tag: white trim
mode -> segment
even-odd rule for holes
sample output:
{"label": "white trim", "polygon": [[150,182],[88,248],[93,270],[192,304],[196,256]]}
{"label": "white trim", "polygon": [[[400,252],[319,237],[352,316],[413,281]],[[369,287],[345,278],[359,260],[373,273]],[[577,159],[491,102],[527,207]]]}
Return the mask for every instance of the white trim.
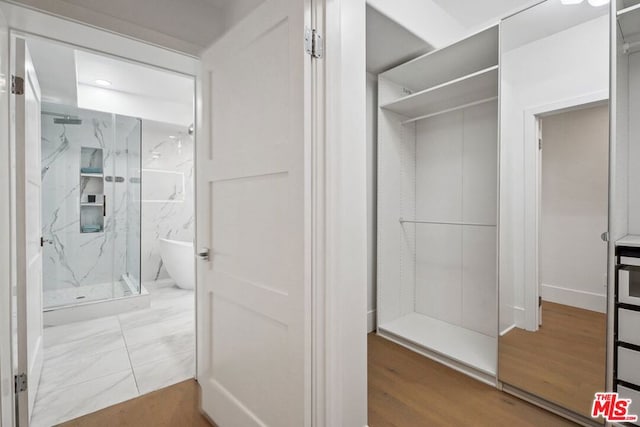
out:
{"label": "white trim", "polygon": [[595,311],[602,313],[606,313],[606,296],[607,295],[584,291],[546,284],[542,284],[542,297],[543,301],[547,301],[588,310]]}
{"label": "white trim", "polygon": [[514,324],[518,327],[522,328],[525,322],[525,310],[523,307],[515,306],[514,308],[513,306],[514,316]]}
{"label": "white trim", "polygon": [[577,97],[565,99],[529,108],[524,111],[524,173],[525,177],[524,196],[524,299],[524,319],[520,322],[515,321],[518,326],[530,331],[537,331],[539,323],[539,312],[538,308],[539,288],[539,208],[540,182],[540,151],[538,147],[538,122],[540,118],[550,114],[555,114],[575,109],[586,108],[607,101],[609,97],[608,91],[599,91]]}
{"label": "white trim", "polygon": [[314,203],[313,212],[314,253],[313,350],[313,425],[317,427],[328,426],[365,426],[367,422],[367,320],[364,314],[367,310],[366,149],[366,115],[365,0],[318,0],[314,2],[314,25],[325,36],[325,58],[314,62],[314,123],[314,154],[319,155],[314,160],[315,171],[313,178]]}
{"label": "white trim", "polygon": [[370,333],[375,331],[376,329],[376,309],[372,309],[367,312],[367,332]]}
{"label": "white trim", "polygon": [[501,336],[501,337],[505,335],[515,328],[517,328],[516,327],[515,323],[509,326],[501,331],[499,335]]}

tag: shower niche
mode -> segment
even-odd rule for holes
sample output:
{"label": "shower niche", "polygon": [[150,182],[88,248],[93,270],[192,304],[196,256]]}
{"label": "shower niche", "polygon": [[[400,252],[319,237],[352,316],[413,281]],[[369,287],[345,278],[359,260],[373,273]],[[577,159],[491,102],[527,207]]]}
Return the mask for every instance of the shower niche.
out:
{"label": "shower niche", "polygon": [[81,147],[80,158],[80,189],[79,193],[80,207],[80,233],[99,233],[104,231],[104,222],[106,215],[106,198],[104,192],[104,186],[103,149],[91,147]]}

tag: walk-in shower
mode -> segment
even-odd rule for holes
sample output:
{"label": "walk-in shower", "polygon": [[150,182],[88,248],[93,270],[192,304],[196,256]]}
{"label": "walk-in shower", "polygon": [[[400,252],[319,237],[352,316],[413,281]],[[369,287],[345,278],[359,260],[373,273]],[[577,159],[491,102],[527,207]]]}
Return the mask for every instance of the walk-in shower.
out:
{"label": "walk-in shower", "polygon": [[42,104],[42,196],[43,298],[45,312],[101,301],[109,301],[141,294],[140,270],[141,174],[141,121],[135,118],[53,104]]}

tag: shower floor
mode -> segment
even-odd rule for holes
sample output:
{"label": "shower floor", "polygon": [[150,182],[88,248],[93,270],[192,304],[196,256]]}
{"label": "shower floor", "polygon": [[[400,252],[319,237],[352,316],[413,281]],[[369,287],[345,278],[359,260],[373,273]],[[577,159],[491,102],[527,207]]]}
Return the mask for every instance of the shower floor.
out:
{"label": "shower floor", "polygon": [[44,310],[49,309],[77,304],[80,303],[97,301],[128,296],[133,295],[133,292],[124,279],[116,282],[111,282],[74,287],[44,291],[43,296]]}

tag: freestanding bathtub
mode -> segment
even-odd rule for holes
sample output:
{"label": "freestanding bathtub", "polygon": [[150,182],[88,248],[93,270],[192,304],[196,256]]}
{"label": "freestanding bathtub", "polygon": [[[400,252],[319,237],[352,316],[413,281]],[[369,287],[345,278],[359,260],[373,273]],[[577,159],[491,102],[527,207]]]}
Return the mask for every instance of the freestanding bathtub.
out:
{"label": "freestanding bathtub", "polygon": [[160,238],[160,251],[162,262],[171,278],[176,282],[177,286],[183,289],[194,289],[195,285],[195,261],[194,256],[193,243]]}

